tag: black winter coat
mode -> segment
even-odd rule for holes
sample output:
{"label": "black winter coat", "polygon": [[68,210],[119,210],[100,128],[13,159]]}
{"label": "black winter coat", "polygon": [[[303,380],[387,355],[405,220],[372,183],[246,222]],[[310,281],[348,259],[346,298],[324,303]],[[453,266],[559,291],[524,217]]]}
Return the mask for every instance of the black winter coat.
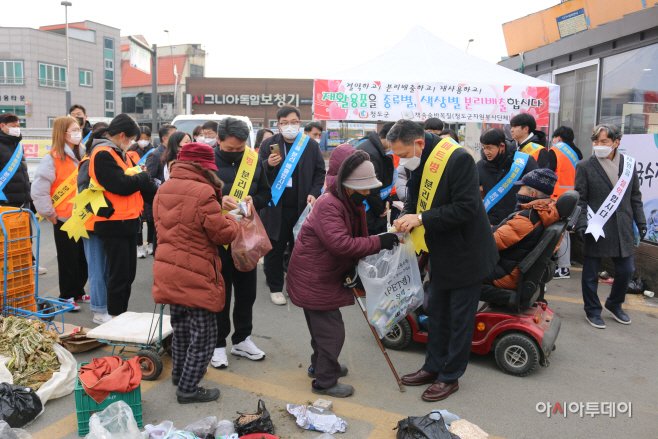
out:
{"label": "black winter coat", "polygon": [[164,183],[164,165],[161,160],[164,153],[166,149],[164,145],[160,144],[146,159],[146,164],[147,172],[150,174],[151,178],[159,180],[160,184]]}
{"label": "black winter coat", "polygon": [[[317,199],[321,193],[326,173],[325,164],[321,151],[316,140],[310,139],[295,169],[298,195],[297,204],[298,216],[306,209],[308,195],[312,195]],[[266,174],[268,183],[272,187],[282,165],[285,161],[285,141],[283,135],[279,133],[262,142],[259,151],[259,156]],[[280,231],[283,205],[281,198],[276,206],[267,206],[261,210],[260,217],[267,232],[268,236],[271,240],[278,240]],[[267,162],[271,153],[270,146],[274,143],[278,143],[283,159],[280,164],[271,168]]]}
{"label": "black winter coat", "polygon": [[[454,151],[449,159],[431,204],[431,208],[422,214],[422,221],[425,228],[425,239],[430,254],[432,282],[436,282],[437,288],[441,290],[463,288],[481,281],[492,272],[499,258],[495,242],[480,193],[476,166],[471,155],[462,147]],[[416,204],[419,193],[423,169],[434,148],[441,139],[436,135],[425,133],[425,145],[418,168],[412,172],[410,180],[407,185],[408,195],[402,215],[416,212]]]}
{"label": "black winter coat", "polygon": [[[267,180],[267,176],[263,170],[263,164],[259,161],[256,166],[256,169],[248,193],[252,198],[255,210],[260,210],[267,206],[271,199],[271,189]],[[237,172],[241,163],[242,157],[234,163],[227,160],[223,155],[218,146],[214,147],[215,157],[215,163],[218,169],[215,173],[219,179],[223,182],[222,194],[225,196],[231,194],[232,187],[237,176]]]}
{"label": "black winter coat", "polygon": [[[479,184],[483,187],[483,191],[486,196],[492,188],[506,176],[510,170],[513,163],[513,158],[516,151],[516,147],[512,142],[507,142],[506,150],[504,154],[498,157],[493,161],[488,161],[482,152],[482,160],[477,162],[477,167],[479,178]],[[521,186],[512,186],[502,199],[492,206],[487,214],[491,225],[497,225],[510,214],[515,211],[516,201],[516,196]],[[531,155],[518,181],[528,173],[538,168],[537,163]]]}
{"label": "black winter coat", "polygon": [[[7,202],[0,202],[0,205],[5,204],[12,204],[21,205],[25,203],[25,207],[28,208],[31,201],[30,184],[25,156],[24,153],[20,164],[13,177],[8,182],[3,191],[7,199]],[[12,136],[0,131],[0,171],[4,168],[10,160],[23,136]]]}
{"label": "black winter coat", "polygon": [[[392,157],[386,154],[380,139],[377,133],[372,132],[364,141],[360,142],[356,148],[358,150],[362,150],[368,153],[370,157],[370,161],[374,166],[377,178],[382,184],[381,190],[392,186],[394,174],[394,167]],[[382,199],[380,195],[380,189],[373,189],[367,197],[367,201],[370,208],[366,212],[367,225],[369,236],[387,232],[387,221],[386,217],[381,217],[386,208],[386,201],[390,202],[390,194],[386,199]]]}

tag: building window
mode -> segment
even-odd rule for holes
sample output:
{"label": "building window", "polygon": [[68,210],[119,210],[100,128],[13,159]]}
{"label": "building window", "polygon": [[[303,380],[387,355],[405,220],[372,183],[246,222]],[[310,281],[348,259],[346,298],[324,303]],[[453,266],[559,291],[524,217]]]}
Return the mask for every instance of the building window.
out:
{"label": "building window", "polygon": [[113,64],[114,66],[113,60],[105,59],[105,69],[112,70],[113,70]]}
{"label": "building window", "polygon": [[56,117],[48,117],[48,128],[53,128],[54,120],[55,122]]}
{"label": "building window", "polygon": [[115,99],[114,90],[114,40],[110,38],[104,38],[104,74],[105,106],[105,117],[114,117],[114,97]]}
{"label": "building window", "polygon": [[190,64],[190,76],[193,77],[203,77],[204,75],[204,67],[198,65]]}
{"label": "building window", "polygon": [[620,128],[624,134],[658,134],[658,69],[658,44],[652,45],[611,56],[603,59],[601,95],[600,104],[600,123],[614,124]]}
{"label": "building window", "polygon": [[92,87],[92,71],[86,70],[82,70],[82,68],[79,72],[80,86]]}
{"label": "building window", "polygon": [[16,115],[19,119],[19,126],[22,128],[26,128],[25,108],[24,104],[19,106],[0,106],[0,115],[6,113],[11,113]]}
{"label": "building window", "polygon": [[24,84],[23,71],[23,61],[0,61],[0,84],[5,85],[20,85]]}
{"label": "building window", "polygon": [[51,64],[39,63],[39,85],[47,87],[61,88],[64,89],[66,88],[66,68],[62,66],[52,65]]}

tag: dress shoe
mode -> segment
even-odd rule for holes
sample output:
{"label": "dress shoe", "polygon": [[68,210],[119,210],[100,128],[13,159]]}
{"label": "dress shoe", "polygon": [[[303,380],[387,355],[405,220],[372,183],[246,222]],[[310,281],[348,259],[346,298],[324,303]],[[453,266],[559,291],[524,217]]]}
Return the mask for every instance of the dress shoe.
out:
{"label": "dress shoe", "polygon": [[401,378],[402,383],[409,386],[417,386],[435,382],[437,378],[437,375],[431,374],[421,369],[416,372],[411,374],[405,375]]}
{"label": "dress shoe", "polygon": [[450,384],[446,384],[437,380],[433,385],[428,388],[422,395],[421,398],[426,401],[438,401],[446,399],[449,395],[456,392],[459,388],[458,380]]}

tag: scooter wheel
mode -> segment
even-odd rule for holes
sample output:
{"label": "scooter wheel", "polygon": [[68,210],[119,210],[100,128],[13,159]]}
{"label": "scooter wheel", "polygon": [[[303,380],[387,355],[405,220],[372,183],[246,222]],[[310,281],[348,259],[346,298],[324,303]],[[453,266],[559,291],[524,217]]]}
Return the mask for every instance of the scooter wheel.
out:
{"label": "scooter wheel", "polygon": [[521,377],[528,375],[535,369],[539,359],[539,352],[536,344],[531,338],[523,334],[514,333],[503,336],[498,342],[495,349],[495,356],[497,364],[505,373],[516,376]]}
{"label": "scooter wheel", "polygon": [[410,324],[405,317],[390,329],[392,330],[381,340],[386,349],[401,350],[408,346],[412,337],[412,329]]}
{"label": "scooter wheel", "polygon": [[149,381],[157,379],[160,375],[163,369],[163,361],[160,355],[152,349],[142,349],[135,354],[139,359],[139,363],[142,370],[142,379]]}

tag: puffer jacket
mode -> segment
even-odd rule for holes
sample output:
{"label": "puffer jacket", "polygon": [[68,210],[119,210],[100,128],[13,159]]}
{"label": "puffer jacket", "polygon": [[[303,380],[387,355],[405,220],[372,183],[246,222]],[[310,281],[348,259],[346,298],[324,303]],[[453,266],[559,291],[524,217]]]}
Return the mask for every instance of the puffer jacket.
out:
{"label": "puffer jacket", "polygon": [[516,289],[518,285],[519,273],[518,265],[536,246],[539,242],[546,227],[561,219],[556,207],[556,200],[551,198],[533,200],[529,203],[521,205],[522,210],[509,216],[495,228],[494,235],[500,258],[498,263],[493,272],[494,285],[500,288]]}
{"label": "puffer jacket", "polygon": [[214,312],[219,312],[225,307],[225,287],[221,272],[221,263],[216,245],[228,245],[235,239],[239,225],[232,215],[224,215],[220,204],[222,183],[212,171],[204,169],[196,163],[173,161],[170,179],[162,184],[155,197],[153,207],[158,243],[153,270],[154,283],[152,293],[156,303],[172,304],[205,309]]}
{"label": "puffer jacket", "polygon": [[[7,183],[3,191],[7,201],[0,204],[22,204],[28,207],[31,201],[30,190],[30,183],[25,155],[24,153],[18,168],[13,176]],[[23,137],[21,136],[13,136],[0,131],[0,170],[4,168],[11,159]]]}
{"label": "puffer jacket", "polygon": [[[337,174],[341,164],[355,149],[349,145],[341,145],[332,152],[326,180],[327,190],[318,199],[303,225],[296,241],[287,272],[287,291],[293,304],[300,307],[312,310],[331,310],[354,304],[354,299],[351,291],[342,285],[345,279],[345,274],[358,263],[358,258],[377,253],[382,249],[378,236],[368,237],[367,225],[364,205],[356,206],[347,195],[343,187],[337,189]],[[343,201],[338,196],[338,190],[343,190]]]}

